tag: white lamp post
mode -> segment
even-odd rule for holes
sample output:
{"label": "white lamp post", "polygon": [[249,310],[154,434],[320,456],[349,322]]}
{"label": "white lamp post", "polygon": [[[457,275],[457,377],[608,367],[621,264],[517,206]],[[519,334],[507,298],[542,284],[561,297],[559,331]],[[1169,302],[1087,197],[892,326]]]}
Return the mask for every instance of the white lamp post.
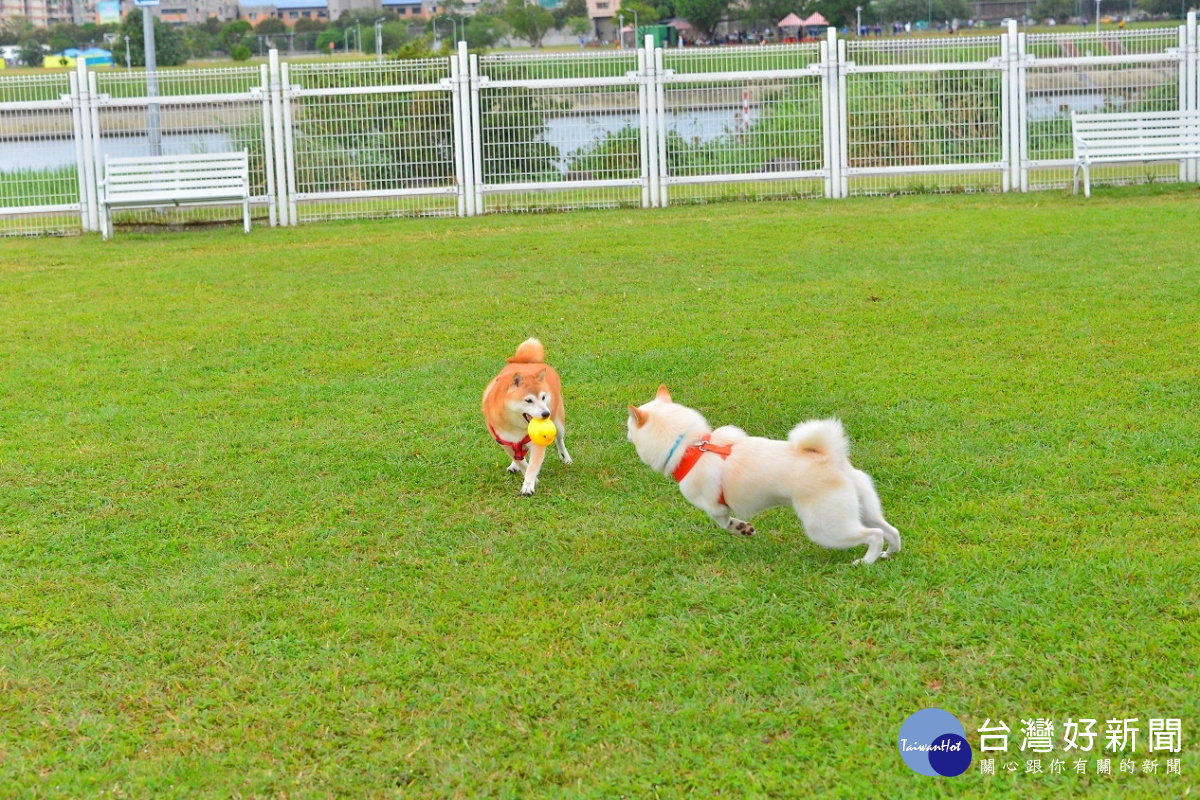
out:
{"label": "white lamp post", "polygon": [[376,20],[374,24],[375,30],[376,48],[377,62],[382,64],[382,24],[384,20],[381,18]]}
{"label": "white lamp post", "polygon": [[861,22],[861,16],[862,6],[859,4],[856,8],[856,37],[860,37],[862,29]]}
{"label": "white lamp post", "polygon": [[623,14],[619,14],[618,17],[619,22],[618,27],[619,47],[620,51],[624,49],[624,45],[623,22],[624,19]]}
{"label": "white lamp post", "polygon": [[1100,10],[1101,0],[1096,0],[1096,30],[1098,34],[1100,30]]}

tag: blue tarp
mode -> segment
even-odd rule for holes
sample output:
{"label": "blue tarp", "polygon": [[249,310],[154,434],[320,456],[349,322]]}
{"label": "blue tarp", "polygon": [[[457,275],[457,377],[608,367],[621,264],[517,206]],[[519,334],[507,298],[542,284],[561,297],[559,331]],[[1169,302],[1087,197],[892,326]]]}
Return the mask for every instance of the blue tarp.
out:
{"label": "blue tarp", "polygon": [[68,48],[55,56],[65,56],[69,58],[77,60],[82,59],[88,66],[113,66],[114,64],[111,52],[97,47],[93,47],[85,50],[81,50],[76,48]]}

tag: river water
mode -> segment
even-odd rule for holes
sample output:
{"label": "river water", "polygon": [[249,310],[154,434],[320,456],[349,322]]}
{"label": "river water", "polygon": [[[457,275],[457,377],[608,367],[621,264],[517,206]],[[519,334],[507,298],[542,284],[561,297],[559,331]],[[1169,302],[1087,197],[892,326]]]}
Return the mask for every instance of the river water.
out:
{"label": "river water", "polygon": [[[637,113],[617,112],[567,115],[548,119],[542,139],[559,150],[558,167],[564,171],[569,158],[582,148],[594,145],[606,136],[638,123]],[[41,140],[0,141],[0,170],[57,168],[73,166],[75,162],[75,147],[72,139],[45,139]],[[668,111],[665,126],[688,142],[705,142],[737,131],[746,124],[741,107]],[[1086,112],[1102,109],[1110,99],[1103,93],[1033,96],[1027,107],[1027,119],[1037,121],[1068,115],[1072,110]],[[167,155],[226,151],[232,147],[229,136],[218,132],[198,132],[190,134],[162,134],[162,153]],[[144,135],[105,139],[105,153],[115,157],[149,154],[148,137]],[[753,123],[761,109],[751,106],[748,122]]]}

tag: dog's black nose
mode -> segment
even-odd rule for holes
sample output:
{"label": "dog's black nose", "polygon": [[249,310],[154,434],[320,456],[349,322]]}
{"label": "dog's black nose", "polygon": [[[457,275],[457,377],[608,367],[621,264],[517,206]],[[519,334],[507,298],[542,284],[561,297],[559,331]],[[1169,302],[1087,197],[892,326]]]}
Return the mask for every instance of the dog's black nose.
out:
{"label": "dog's black nose", "polygon": [[546,419],[550,417],[550,413],[548,411],[541,414],[540,413],[540,418],[542,419]]}

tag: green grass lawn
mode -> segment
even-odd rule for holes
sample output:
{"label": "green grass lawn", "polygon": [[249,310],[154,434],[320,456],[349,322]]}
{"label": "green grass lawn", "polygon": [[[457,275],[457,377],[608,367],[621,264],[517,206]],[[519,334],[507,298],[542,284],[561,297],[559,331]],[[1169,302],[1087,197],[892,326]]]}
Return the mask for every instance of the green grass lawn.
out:
{"label": "green grass lawn", "polygon": [[[1198,582],[1200,449],[1200,246],[1196,187],[1144,187],[1094,195],[928,196],[517,216],[221,229],[3,242],[0,268],[0,795],[16,797],[772,797],[827,796],[1178,797],[1200,789]],[[640,461],[625,439],[626,404],[648,401],[661,381],[711,421],[778,438],[804,418],[839,415],[905,544],[901,555],[865,568],[808,542],[790,510],[759,515],[753,539],[723,533]],[[478,415],[481,389],[524,337],[538,335],[564,378],[572,467],[549,454],[536,497],[525,499]],[[910,773],[896,753],[900,725],[912,712],[936,705],[959,717],[976,752],[985,719],[1007,723],[1014,772],[933,780]],[[1106,719],[1137,717],[1137,774],[1096,775]],[[1181,775],[1143,773],[1150,717],[1182,719]],[[1099,719],[1086,775],[1076,776],[1058,734],[1066,719]],[[1022,718],[1056,720],[1054,754],[1020,752]],[[1067,775],[1025,774],[1027,759],[1066,759]]]}

